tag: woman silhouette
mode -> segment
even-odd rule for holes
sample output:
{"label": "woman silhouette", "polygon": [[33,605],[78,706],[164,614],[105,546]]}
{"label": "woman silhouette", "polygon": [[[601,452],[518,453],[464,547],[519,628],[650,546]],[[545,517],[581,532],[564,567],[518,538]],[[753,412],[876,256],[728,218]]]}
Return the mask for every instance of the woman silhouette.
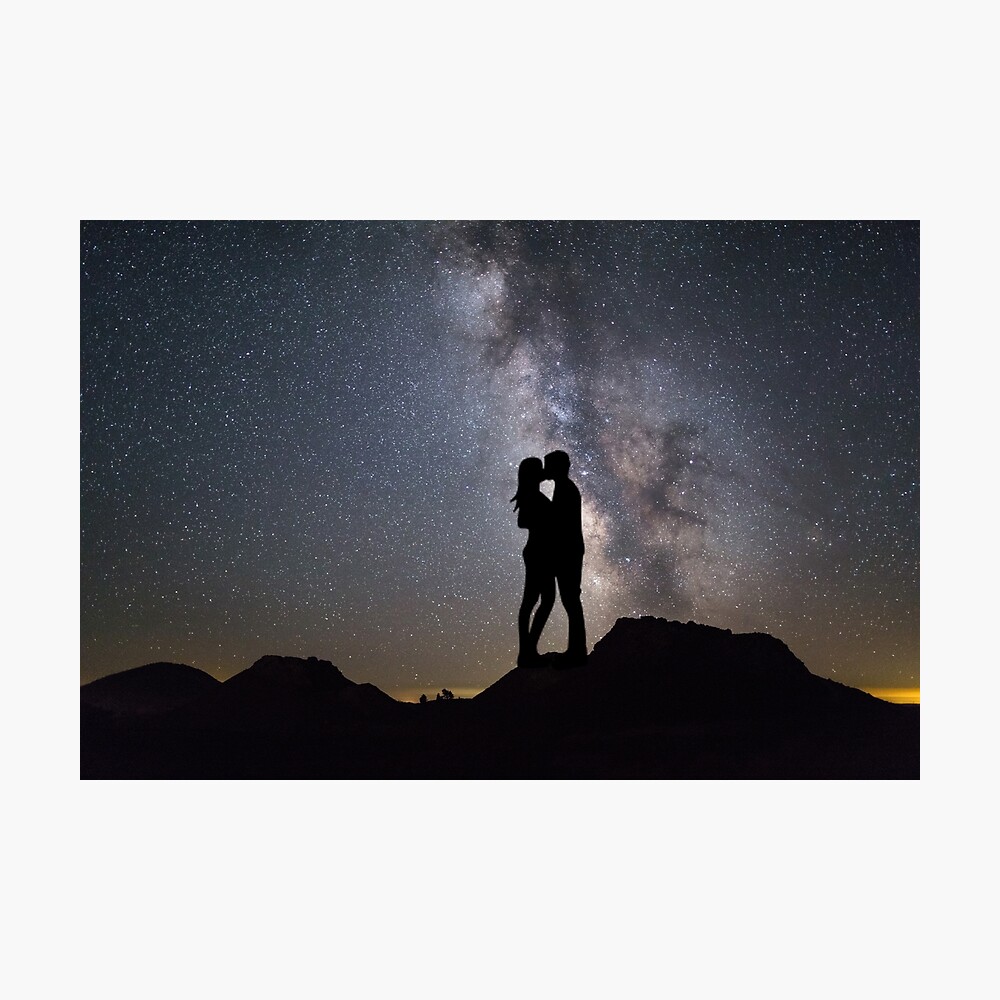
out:
{"label": "woman silhouette", "polygon": [[[518,471],[518,489],[511,501],[518,516],[518,527],[528,530],[528,539],[523,551],[525,567],[525,585],[518,616],[519,646],[517,666],[531,666],[540,663],[536,645],[555,601],[555,574],[551,542],[551,501],[538,489],[545,476],[543,462],[538,457],[528,457],[521,462]],[[531,613],[537,602],[538,606],[532,621]]]}

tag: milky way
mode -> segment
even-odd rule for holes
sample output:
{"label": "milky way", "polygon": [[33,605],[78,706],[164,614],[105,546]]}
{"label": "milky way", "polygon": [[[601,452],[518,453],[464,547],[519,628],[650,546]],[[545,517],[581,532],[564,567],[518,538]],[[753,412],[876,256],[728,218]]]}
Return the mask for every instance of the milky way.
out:
{"label": "milky way", "polygon": [[[514,664],[523,541],[510,506],[519,459],[562,447],[583,495],[586,542],[583,597],[591,643],[623,615],[652,614],[779,636],[814,672],[862,687],[916,687],[918,675],[918,226],[914,223],[85,223],[82,229],[82,680],[154,660],[183,661],[225,678],[266,653],[321,656],[352,677],[406,697],[446,686],[459,693],[482,689]],[[558,606],[540,646],[564,648],[566,622]]]}

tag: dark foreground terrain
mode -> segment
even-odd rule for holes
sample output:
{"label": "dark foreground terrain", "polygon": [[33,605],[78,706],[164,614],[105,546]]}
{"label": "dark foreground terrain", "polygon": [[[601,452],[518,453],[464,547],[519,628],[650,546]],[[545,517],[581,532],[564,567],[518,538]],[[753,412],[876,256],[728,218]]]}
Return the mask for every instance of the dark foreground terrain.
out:
{"label": "dark foreground terrain", "polygon": [[328,661],[268,656],[223,683],[194,668],[178,664],[149,664],[81,687],[81,777],[92,778],[919,778],[919,707],[885,703],[860,691],[814,675],[778,640],[766,634],[739,634],[696,624],[644,618],[619,620],[582,666],[566,668],[552,655],[535,668],[515,668],[475,698],[434,701],[421,705],[397,702],[374,686],[350,682]]}

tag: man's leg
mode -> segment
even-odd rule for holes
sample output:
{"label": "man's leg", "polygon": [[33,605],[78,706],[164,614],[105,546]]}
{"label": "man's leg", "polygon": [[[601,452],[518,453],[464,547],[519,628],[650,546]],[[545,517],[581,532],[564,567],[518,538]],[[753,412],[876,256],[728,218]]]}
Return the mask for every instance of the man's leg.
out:
{"label": "man's leg", "polygon": [[545,578],[540,590],[540,597],[538,607],[534,614],[530,629],[530,637],[531,649],[537,651],[537,645],[555,601],[556,581],[554,575],[549,574]]}
{"label": "man's leg", "polygon": [[582,555],[565,560],[558,570],[557,577],[560,597],[568,618],[569,632],[567,653],[573,660],[586,658],[587,652],[584,615],[581,601]]}

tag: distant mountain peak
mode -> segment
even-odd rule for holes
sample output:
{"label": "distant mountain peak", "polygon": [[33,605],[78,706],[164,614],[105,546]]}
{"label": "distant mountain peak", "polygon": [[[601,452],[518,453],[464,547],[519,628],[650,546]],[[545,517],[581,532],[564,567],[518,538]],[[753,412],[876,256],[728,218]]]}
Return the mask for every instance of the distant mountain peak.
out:
{"label": "distant mountain peak", "polygon": [[100,678],[81,687],[81,704],[93,708],[119,712],[143,712],[160,711],[185,704],[218,687],[219,681],[207,673],[189,665],[169,662],[154,662]]}
{"label": "distant mountain peak", "polygon": [[354,686],[354,682],[346,678],[340,670],[329,661],[312,656],[305,658],[292,656],[266,655],[256,660],[250,667],[228,680],[225,684],[234,686],[246,683],[265,684],[290,689],[317,691],[325,691]]}

